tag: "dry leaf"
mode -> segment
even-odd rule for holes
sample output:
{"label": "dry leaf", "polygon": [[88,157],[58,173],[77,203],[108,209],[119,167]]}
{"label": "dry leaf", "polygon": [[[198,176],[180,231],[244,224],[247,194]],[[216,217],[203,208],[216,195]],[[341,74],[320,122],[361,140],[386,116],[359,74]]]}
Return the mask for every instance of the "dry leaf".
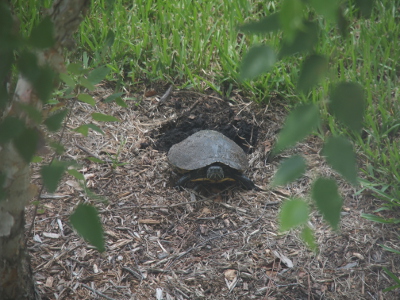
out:
{"label": "dry leaf", "polygon": [[211,214],[211,210],[207,207],[204,207],[202,210],[202,214],[204,215],[208,215]]}
{"label": "dry leaf", "polygon": [[233,269],[228,269],[226,270],[225,270],[224,274],[226,279],[230,281],[234,280],[237,276],[237,271]]}
{"label": "dry leaf", "polygon": [[157,92],[154,90],[149,90],[145,92],[144,96],[147,97],[151,97],[157,95]]}

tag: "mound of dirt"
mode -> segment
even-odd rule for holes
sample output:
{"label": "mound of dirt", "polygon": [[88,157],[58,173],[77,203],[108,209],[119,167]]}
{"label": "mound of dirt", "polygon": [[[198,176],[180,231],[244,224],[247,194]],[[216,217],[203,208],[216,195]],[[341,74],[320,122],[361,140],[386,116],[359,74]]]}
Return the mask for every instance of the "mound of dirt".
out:
{"label": "mound of dirt", "polygon": [[167,104],[169,108],[175,111],[177,116],[172,120],[168,122],[151,134],[152,137],[159,136],[155,144],[155,149],[162,151],[167,152],[172,145],[178,143],[199,130],[216,130],[233,140],[247,153],[251,153],[257,142],[258,132],[258,128],[256,124],[252,123],[252,116],[246,111],[238,112],[237,109],[231,101],[222,99],[217,97],[204,97],[204,96],[193,102],[189,102],[180,97],[175,98]]}

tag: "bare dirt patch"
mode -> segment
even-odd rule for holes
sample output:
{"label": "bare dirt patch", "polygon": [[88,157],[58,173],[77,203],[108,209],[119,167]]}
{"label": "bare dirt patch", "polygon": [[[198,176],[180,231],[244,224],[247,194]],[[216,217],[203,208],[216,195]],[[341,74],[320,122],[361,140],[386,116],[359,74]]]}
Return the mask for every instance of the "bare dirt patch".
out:
{"label": "bare dirt patch", "polygon": [[[112,91],[100,88],[95,95],[97,108],[77,102],[67,126],[71,128],[90,122],[92,112],[102,112],[119,118],[122,122],[98,124],[106,135],[91,132],[87,138],[67,129],[64,139],[66,151],[62,159],[78,161],[91,189],[109,200],[104,202],[89,199],[71,177],[66,176],[55,195],[43,194],[34,224],[33,236],[28,242],[38,288],[44,299],[91,299],[95,298],[122,299],[400,299],[399,292],[382,293],[383,289],[393,284],[381,269],[384,265],[396,274],[399,264],[398,257],[382,250],[379,244],[391,246],[398,241],[397,233],[389,226],[369,222],[360,217],[361,212],[369,212],[376,207],[373,198],[368,195],[355,195],[355,189],[347,185],[328,168],[319,153],[321,141],[313,136],[290,152],[302,153],[309,163],[309,169],[303,178],[282,189],[269,189],[268,183],[284,155],[270,161],[268,154],[286,115],[286,109],[278,102],[267,107],[244,101],[238,93],[228,101],[213,93],[201,94],[190,91],[174,91],[169,99],[160,106],[155,96],[128,95],[138,100],[128,102],[129,108],[123,108],[102,102]],[[214,129],[222,132],[240,144],[248,154],[250,167],[246,174],[265,191],[246,191],[235,185],[226,187],[202,186],[208,192],[207,196],[190,189],[179,191],[173,188],[175,178],[167,162],[166,153],[170,146],[200,129]],[[306,197],[314,178],[321,175],[338,178],[345,203],[339,232],[332,232],[317,213],[312,213],[311,220],[320,249],[319,254],[311,253],[301,241],[297,230],[284,235],[278,232],[277,214],[281,203],[289,196]],[[105,230],[107,251],[101,255],[75,234],[68,223],[68,217],[76,206],[80,202],[90,202],[98,208]],[[91,162],[89,152],[109,162],[103,164]],[[35,165],[35,183],[40,184],[39,165]],[[28,225],[32,218],[33,208],[28,207]]]}

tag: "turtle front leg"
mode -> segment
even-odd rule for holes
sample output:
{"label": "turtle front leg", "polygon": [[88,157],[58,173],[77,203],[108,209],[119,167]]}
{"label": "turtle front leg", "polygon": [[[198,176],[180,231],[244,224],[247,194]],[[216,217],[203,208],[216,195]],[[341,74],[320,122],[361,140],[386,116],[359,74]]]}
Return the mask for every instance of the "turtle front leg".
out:
{"label": "turtle front leg", "polygon": [[188,173],[184,175],[178,180],[177,181],[175,185],[175,186],[179,188],[185,185],[191,178],[191,177],[190,173]]}
{"label": "turtle front leg", "polygon": [[248,177],[242,174],[238,175],[233,176],[235,180],[236,180],[242,184],[245,188],[245,189],[250,190],[254,189],[256,190],[260,190]]}

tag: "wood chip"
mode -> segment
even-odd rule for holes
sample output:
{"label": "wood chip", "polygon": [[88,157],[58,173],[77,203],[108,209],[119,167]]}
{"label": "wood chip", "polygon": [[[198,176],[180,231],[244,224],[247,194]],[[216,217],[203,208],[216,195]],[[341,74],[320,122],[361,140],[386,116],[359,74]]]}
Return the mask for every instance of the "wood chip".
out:
{"label": "wood chip", "polygon": [[51,275],[50,277],[47,277],[45,284],[46,287],[51,288],[53,285],[54,279]]}
{"label": "wood chip", "polygon": [[44,232],[41,234],[45,237],[49,238],[56,239],[60,238],[60,234],[45,232]]}
{"label": "wood chip", "polygon": [[280,259],[282,263],[288,267],[289,268],[293,268],[293,266],[294,266],[292,261],[287,257],[281,253],[278,253],[280,252],[274,250],[273,253],[275,256],[276,257]]}
{"label": "wood chip", "polygon": [[139,224],[161,224],[161,221],[152,219],[140,219],[138,220]]}

